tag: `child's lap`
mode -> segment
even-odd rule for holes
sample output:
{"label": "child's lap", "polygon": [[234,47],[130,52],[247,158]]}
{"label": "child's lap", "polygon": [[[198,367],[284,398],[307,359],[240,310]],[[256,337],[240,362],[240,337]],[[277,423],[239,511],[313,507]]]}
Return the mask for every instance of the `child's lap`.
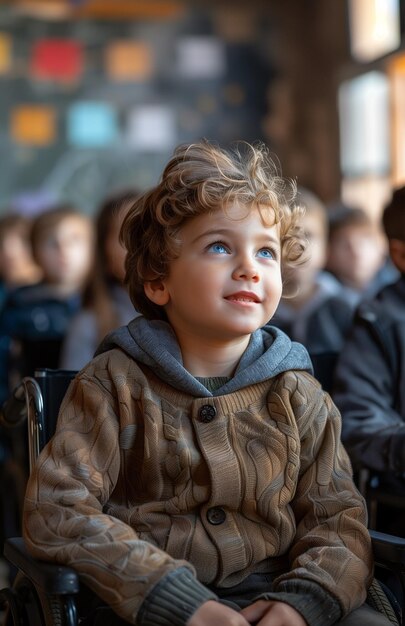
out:
{"label": "child's lap", "polygon": [[[257,596],[267,591],[271,585],[272,580],[274,579],[275,573],[271,574],[251,574],[241,583],[230,588],[225,588],[211,587],[211,590],[218,595],[219,601],[236,610],[247,606],[252,603]],[[386,616],[373,609],[368,605],[364,604],[335,625],[338,626],[393,626]],[[91,610],[88,619],[81,623],[81,626],[126,626],[128,622],[119,617],[112,609],[104,605],[98,607],[96,603],[95,610]],[[91,595],[85,598],[84,605],[90,608],[92,604]]]}
{"label": "child's lap", "polygon": [[[385,616],[366,605],[363,605],[354,611],[344,619],[339,622],[337,626],[392,626],[392,624]],[[93,621],[89,622],[92,626],[125,626],[129,623],[122,619],[110,609],[106,607],[105,608],[96,610]]]}

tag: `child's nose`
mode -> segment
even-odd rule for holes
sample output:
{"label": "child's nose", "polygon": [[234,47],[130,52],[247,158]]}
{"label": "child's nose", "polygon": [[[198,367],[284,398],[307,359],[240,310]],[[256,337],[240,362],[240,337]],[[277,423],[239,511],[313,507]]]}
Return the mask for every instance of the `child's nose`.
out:
{"label": "child's nose", "polygon": [[235,269],[233,273],[233,278],[237,280],[245,280],[249,281],[258,282],[259,278],[259,274],[258,269],[256,265],[253,260],[247,259],[243,259]]}

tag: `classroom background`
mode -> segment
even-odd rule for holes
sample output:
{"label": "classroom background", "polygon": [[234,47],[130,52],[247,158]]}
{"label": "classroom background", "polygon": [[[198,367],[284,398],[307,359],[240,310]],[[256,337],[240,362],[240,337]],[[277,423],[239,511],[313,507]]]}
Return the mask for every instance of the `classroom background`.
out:
{"label": "classroom background", "polygon": [[1,0],[0,9],[0,208],[3,213],[11,209],[31,215],[59,201],[72,202],[91,214],[105,195],[131,184],[143,189],[153,184],[175,145],[204,137],[226,145],[236,140],[265,141],[279,158],[285,175],[314,190],[327,204],[342,196],[346,202],[358,205],[377,216],[392,187],[402,183],[405,175],[404,136],[405,121],[404,92],[405,63],[403,33],[404,3],[397,0],[357,0],[336,2],[289,0],[213,1],[169,0]]}

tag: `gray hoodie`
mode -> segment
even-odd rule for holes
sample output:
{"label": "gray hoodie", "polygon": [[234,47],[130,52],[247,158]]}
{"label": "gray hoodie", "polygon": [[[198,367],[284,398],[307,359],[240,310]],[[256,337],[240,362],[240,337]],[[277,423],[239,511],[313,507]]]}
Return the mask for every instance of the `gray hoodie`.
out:
{"label": "gray hoodie", "polygon": [[135,360],[151,368],[160,378],[180,391],[199,397],[228,394],[247,386],[266,380],[286,371],[296,369],[312,372],[312,365],[307,351],[301,344],[293,342],[281,330],[269,325],[255,331],[252,335],[248,346],[241,358],[233,377],[214,392],[210,391],[184,368],[180,349],[174,332],[167,322],[155,320],[150,321],[140,315],[125,326],[121,327],[107,335],[97,350],[96,355],[117,347],[121,349]]}

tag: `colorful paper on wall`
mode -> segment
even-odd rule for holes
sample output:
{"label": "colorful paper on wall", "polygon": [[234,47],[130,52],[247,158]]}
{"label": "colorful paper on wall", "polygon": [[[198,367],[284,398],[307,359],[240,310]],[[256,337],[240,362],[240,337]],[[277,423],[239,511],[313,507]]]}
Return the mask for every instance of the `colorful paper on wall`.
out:
{"label": "colorful paper on wall", "polygon": [[11,114],[11,135],[13,140],[18,143],[39,146],[46,146],[54,142],[56,137],[56,112],[53,107],[40,105],[21,105],[14,108]]}
{"label": "colorful paper on wall", "polygon": [[77,147],[103,147],[111,145],[118,137],[119,132],[117,111],[113,107],[106,103],[100,102],[82,101],[74,104],[69,108],[67,116],[67,139],[70,144]]}
{"label": "colorful paper on wall", "polygon": [[0,32],[0,75],[5,74],[9,72],[11,68],[12,50],[12,44],[11,37],[5,33]]}
{"label": "colorful paper on wall", "polygon": [[106,70],[107,74],[111,80],[120,81],[140,81],[149,79],[153,71],[153,61],[150,47],[146,43],[121,40],[113,42],[106,48],[105,55]]}
{"label": "colorful paper on wall", "polygon": [[184,78],[195,79],[213,79],[220,78],[224,75],[226,67],[225,51],[222,42],[217,38],[210,36],[197,36],[195,37],[185,37],[180,40],[177,47],[178,61],[178,71],[180,76]]}
{"label": "colorful paper on wall", "polygon": [[129,145],[133,148],[142,151],[164,152],[172,149],[177,142],[177,137],[174,112],[170,107],[158,105],[152,105],[148,106],[142,106],[135,109],[130,113],[128,121],[127,138]]}
{"label": "colorful paper on wall", "polygon": [[64,82],[75,82],[80,78],[83,67],[83,52],[81,44],[73,40],[63,39],[44,39],[37,42],[33,48],[30,68],[33,78],[40,80],[48,80]]}

